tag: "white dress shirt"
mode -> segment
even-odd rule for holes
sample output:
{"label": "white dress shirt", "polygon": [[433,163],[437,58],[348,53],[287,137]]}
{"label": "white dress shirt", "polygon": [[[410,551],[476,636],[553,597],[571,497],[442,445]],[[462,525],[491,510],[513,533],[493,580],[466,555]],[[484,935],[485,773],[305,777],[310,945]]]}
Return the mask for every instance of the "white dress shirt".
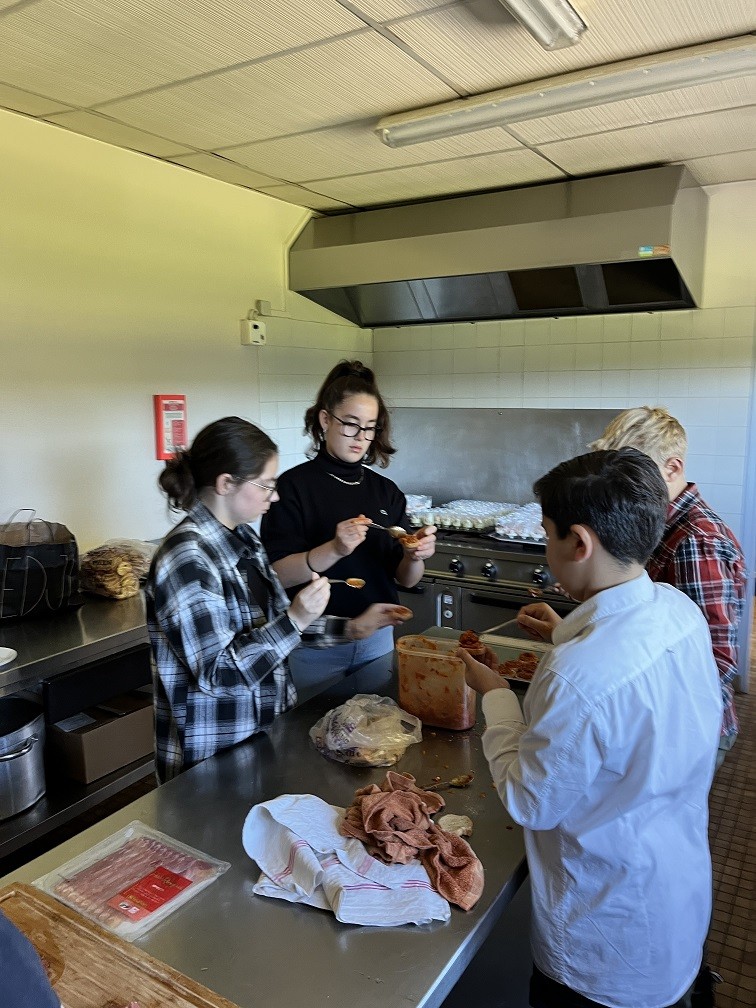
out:
{"label": "white dress shirt", "polygon": [[513,819],[524,827],[533,898],[532,940],[534,961],[545,974],[609,1008],[666,1008],[685,994],[699,968],[711,910],[711,865],[707,834],[707,799],[714,769],[722,715],[721,689],[706,622],[696,604],[672,586],[652,583],[646,574],[599,593],[574,610],[554,631],[554,647],[542,660],[525,697],[523,718],[514,692],[494,689],[482,698],[487,727],[482,743],[499,794]]}

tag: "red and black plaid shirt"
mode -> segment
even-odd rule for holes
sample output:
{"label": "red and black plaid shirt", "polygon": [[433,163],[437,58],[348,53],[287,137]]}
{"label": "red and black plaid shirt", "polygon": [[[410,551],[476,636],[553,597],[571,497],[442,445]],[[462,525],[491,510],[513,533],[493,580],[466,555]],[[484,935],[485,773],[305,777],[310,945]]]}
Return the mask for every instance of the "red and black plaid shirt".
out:
{"label": "red and black plaid shirt", "polygon": [[646,567],[652,580],[671,584],[686,594],[700,607],[709,625],[714,655],[721,676],[724,707],[722,736],[733,739],[739,730],[733,700],[733,683],[738,671],[738,628],[744,608],[746,580],[745,562],[741,547],[731,531],[703,500],[695,484],[689,483],[686,488],[669,506],[664,534]]}

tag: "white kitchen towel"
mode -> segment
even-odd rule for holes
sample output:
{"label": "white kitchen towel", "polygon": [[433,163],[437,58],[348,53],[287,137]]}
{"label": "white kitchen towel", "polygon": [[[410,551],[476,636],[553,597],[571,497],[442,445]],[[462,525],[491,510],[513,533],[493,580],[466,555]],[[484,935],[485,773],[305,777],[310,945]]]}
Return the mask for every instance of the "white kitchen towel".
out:
{"label": "white kitchen towel", "polygon": [[331,910],[341,922],[377,926],[392,926],[408,923],[422,924],[435,920],[447,921],[450,916],[450,904],[433,889],[425,868],[416,860],[406,865],[387,865],[369,855],[361,841],[339,835],[338,827],[345,810],[328,804],[315,795],[281,795],[253,807],[246,818],[243,828],[242,839],[245,851],[261,868],[262,873],[254,888],[255,893]]}

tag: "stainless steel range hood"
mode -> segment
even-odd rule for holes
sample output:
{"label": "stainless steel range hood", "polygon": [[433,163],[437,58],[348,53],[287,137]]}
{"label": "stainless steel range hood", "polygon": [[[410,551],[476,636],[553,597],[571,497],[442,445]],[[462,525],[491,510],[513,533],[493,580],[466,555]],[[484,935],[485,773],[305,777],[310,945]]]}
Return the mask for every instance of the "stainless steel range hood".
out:
{"label": "stainless steel range hood", "polygon": [[290,249],[290,288],[363,327],[455,321],[685,309],[700,304],[706,228],[707,196],[683,166],[665,166],[592,178],[312,219]]}

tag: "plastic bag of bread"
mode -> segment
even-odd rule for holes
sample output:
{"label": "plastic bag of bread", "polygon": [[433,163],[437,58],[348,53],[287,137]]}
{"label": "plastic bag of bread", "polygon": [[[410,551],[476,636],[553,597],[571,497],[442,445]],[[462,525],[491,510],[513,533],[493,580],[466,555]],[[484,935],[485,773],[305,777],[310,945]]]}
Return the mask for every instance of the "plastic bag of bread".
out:
{"label": "plastic bag of bread", "polygon": [[80,579],[81,589],[113,599],[124,599],[138,594],[140,580],[146,577],[155,547],[143,541],[123,539],[112,539],[82,555],[80,562]]}
{"label": "plastic bag of bread", "polygon": [[402,710],[393,699],[372,694],[357,694],[342,705],[328,712],[310,729],[310,737],[318,750],[325,756],[336,761],[357,766],[389,766],[396,763],[410,745],[422,741],[422,723],[419,718]]}

